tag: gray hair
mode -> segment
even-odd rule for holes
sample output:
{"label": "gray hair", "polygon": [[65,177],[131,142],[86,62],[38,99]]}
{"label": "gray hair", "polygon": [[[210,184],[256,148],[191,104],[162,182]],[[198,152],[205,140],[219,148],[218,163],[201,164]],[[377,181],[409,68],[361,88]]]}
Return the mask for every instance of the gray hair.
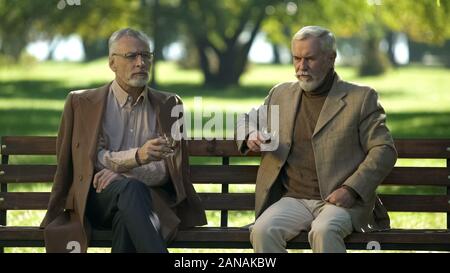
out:
{"label": "gray hair", "polygon": [[109,39],[108,43],[109,55],[111,55],[112,54],[116,44],[118,40],[125,36],[127,36],[135,38],[147,44],[150,50],[150,40],[148,36],[144,33],[140,31],[130,28],[125,28],[123,29],[117,30],[117,31],[113,33]]}
{"label": "gray hair", "polygon": [[299,41],[307,39],[311,37],[314,37],[319,38],[321,46],[322,51],[325,52],[336,52],[336,41],[334,35],[329,30],[319,26],[306,26],[302,28],[299,31],[293,35],[292,44],[293,46],[294,41]]}

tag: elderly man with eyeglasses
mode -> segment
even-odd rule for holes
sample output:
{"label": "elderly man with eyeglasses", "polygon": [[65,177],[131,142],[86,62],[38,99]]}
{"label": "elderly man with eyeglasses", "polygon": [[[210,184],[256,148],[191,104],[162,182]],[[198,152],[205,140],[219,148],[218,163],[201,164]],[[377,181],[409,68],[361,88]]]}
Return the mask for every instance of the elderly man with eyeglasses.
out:
{"label": "elderly man with eyeglasses", "polygon": [[171,117],[172,107],[183,104],[177,95],[155,90],[147,86],[153,57],[147,36],[142,32],[127,28],[114,32],[109,40],[109,66],[115,74],[115,80],[100,88],[70,92],[66,101],[57,139],[57,168],[47,213],[41,225],[44,229],[47,252],[68,252],[73,249],[69,246],[78,245],[80,251],[85,252],[89,245],[92,227],[99,229],[112,229],[112,252],[151,252],[162,253],[167,252],[167,243],[174,238],[178,229],[193,226],[207,224],[203,207],[190,181],[182,172],[187,165],[186,142],[182,140],[174,146],[168,145],[172,124],[180,117]]}

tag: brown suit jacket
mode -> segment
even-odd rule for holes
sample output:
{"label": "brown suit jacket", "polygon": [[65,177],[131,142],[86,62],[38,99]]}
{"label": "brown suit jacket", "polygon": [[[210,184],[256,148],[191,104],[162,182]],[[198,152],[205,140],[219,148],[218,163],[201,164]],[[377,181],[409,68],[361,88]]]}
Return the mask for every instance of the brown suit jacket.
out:
{"label": "brown suit jacket", "polygon": [[[98,136],[100,132],[108,92],[111,83],[97,89],[74,91],[69,94],[66,101],[57,139],[57,168],[46,215],[41,224],[44,230],[46,248],[48,252],[69,252],[68,243],[72,241],[78,242],[82,252],[86,251],[89,244],[91,228],[85,216],[86,202],[94,174],[94,168],[96,157]],[[166,163],[170,176],[170,183],[160,187],[151,188],[153,206],[161,221],[162,234],[166,241],[173,239],[178,228],[182,228],[206,224],[205,212],[189,178],[189,171],[186,141],[183,140],[175,155],[166,159]],[[161,135],[165,134],[170,135],[172,123],[179,117],[171,117],[171,111],[174,106],[182,103],[179,97],[173,94],[149,89],[148,95],[157,115],[157,129]]]}
{"label": "brown suit jacket", "polygon": [[[347,185],[354,189],[360,197],[352,208],[348,209],[351,216],[354,229],[360,232],[385,229],[389,228],[389,218],[387,212],[375,192],[377,187],[389,173],[396,162],[397,154],[392,137],[385,123],[385,113],[378,101],[378,94],[371,88],[342,81],[337,75],[326,99],[318,119],[312,139],[320,191],[323,200],[332,192],[343,185]],[[298,82],[287,82],[275,86],[270,92],[265,101],[265,105],[279,105],[279,146],[275,151],[263,152],[256,182],[256,201],[255,208],[257,217],[270,205],[280,199],[285,191],[279,178],[279,174],[287,159],[291,147],[296,113],[298,106],[301,89]],[[254,122],[246,122],[242,118],[238,123],[238,130],[245,128],[250,132],[257,128]],[[244,154],[248,149],[245,141],[238,141],[238,147]]]}

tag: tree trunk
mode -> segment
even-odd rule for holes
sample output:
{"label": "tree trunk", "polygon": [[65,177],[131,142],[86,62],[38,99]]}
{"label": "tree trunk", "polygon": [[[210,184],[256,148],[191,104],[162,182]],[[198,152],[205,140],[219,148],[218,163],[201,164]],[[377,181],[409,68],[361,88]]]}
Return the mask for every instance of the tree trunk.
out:
{"label": "tree trunk", "polygon": [[208,43],[206,40],[200,39],[196,41],[196,42],[199,58],[199,62],[200,68],[202,71],[204,78],[204,85],[215,85],[216,81],[213,74],[211,71],[208,57],[206,53],[208,47]]}
{"label": "tree trunk", "polygon": [[2,48],[2,52],[4,55],[8,55],[13,58],[11,59],[15,62],[19,62],[21,54],[23,51],[27,43],[26,39],[20,35],[19,35],[15,37],[11,35],[10,37],[8,34],[9,38],[5,37],[5,41],[3,41]]}
{"label": "tree trunk", "polygon": [[83,40],[82,42],[84,47],[85,57],[84,61],[87,62],[103,57],[108,54],[108,43],[107,39],[97,39],[93,41],[91,41]]}
{"label": "tree trunk", "polygon": [[[189,4],[194,3],[185,0],[180,3],[183,10],[191,11],[186,13],[187,26],[197,47],[200,67],[204,76],[204,85],[216,87],[221,87],[239,84],[239,79],[244,71],[247,64],[247,57],[251,46],[261,26],[261,24],[266,15],[265,10],[266,6],[277,1],[274,0],[255,0],[242,9],[234,30],[233,35],[224,35],[224,33],[218,33],[225,46],[216,47],[209,34],[209,30],[204,23],[205,17],[205,13],[201,13],[197,14],[198,9],[197,5],[191,9]],[[249,40],[243,44],[238,39],[244,30],[245,32],[250,23],[252,27]],[[201,5],[201,2],[194,2]]]}
{"label": "tree trunk", "polygon": [[239,43],[237,38],[244,29],[247,14],[244,12],[241,23],[242,25],[241,30],[236,32],[233,38],[227,40],[226,51],[220,51],[216,49],[214,51],[217,55],[219,62],[219,70],[215,73],[210,73],[214,75],[208,78],[205,74],[205,85],[221,87],[239,85],[239,79],[244,72],[248,61],[248,54],[253,43],[261,27],[261,25],[266,15],[264,8],[259,10],[259,12],[256,18],[251,31],[249,40],[243,44]]}
{"label": "tree trunk", "polygon": [[384,73],[388,69],[389,65],[389,60],[379,48],[380,39],[372,36],[368,38],[365,42],[365,48],[363,52],[363,60],[359,69],[359,76],[371,76],[380,75]]}
{"label": "tree trunk", "polygon": [[150,86],[154,88],[158,87],[157,86],[156,71],[156,65],[158,60],[160,56],[157,55],[160,55],[155,53],[158,52],[162,52],[161,45],[160,46],[159,27],[159,16],[160,4],[159,0],[155,0],[153,7],[153,20],[154,50],[155,55],[154,57],[151,69],[151,75]]}
{"label": "tree trunk", "polygon": [[398,65],[395,59],[395,51],[396,36],[395,32],[391,31],[388,31],[386,37],[386,39],[388,43],[388,49],[387,56],[391,64],[395,67],[399,66]]}
{"label": "tree trunk", "polygon": [[281,64],[280,52],[279,49],[278,45],[274,43],[272,43],[273,58],[272,64]]}

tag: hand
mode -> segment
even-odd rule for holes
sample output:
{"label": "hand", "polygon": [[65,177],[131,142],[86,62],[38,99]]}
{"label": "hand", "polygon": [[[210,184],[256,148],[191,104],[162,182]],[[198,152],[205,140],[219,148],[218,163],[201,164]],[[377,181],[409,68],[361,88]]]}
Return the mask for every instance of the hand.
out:
{"label": "hand", "polygon": [[246,143],[248,148],[252,151],[255,152],[260,152],[261,150],[261,144],[264,144],[267,140],[263,135],[262,133],[258,131],[253,131],[255,132],[250,133],[248,139]]}
{"label": "hand", "polygon": [[167,140],[163,137],[157,137],[159,138],[152,139],[147,141],[143,146],[138,149],[137,154],[138,159],[140,164],[146,164],[150,162],[151,161],[158,161],[162,159],[163,159],[166,154],[173,153],[173,150],[167,146]]}
{"label": "hand", "polygon": [[95,188],[97,193],[99,193],[109,185],[113,181],[122,177],[121,175],[112,171],[108,169],[102,169],[102,170],[95,174],[93,181],[93,187]]}
{"label": "hand", "polygon": [[351,208],[354,204],[356,200],[354,196],[351,194],[349,190],[344,187],[340,187],[331,193],[325,200],[326,201],[330,203],[334,204],[339,207],[347,208]]}

